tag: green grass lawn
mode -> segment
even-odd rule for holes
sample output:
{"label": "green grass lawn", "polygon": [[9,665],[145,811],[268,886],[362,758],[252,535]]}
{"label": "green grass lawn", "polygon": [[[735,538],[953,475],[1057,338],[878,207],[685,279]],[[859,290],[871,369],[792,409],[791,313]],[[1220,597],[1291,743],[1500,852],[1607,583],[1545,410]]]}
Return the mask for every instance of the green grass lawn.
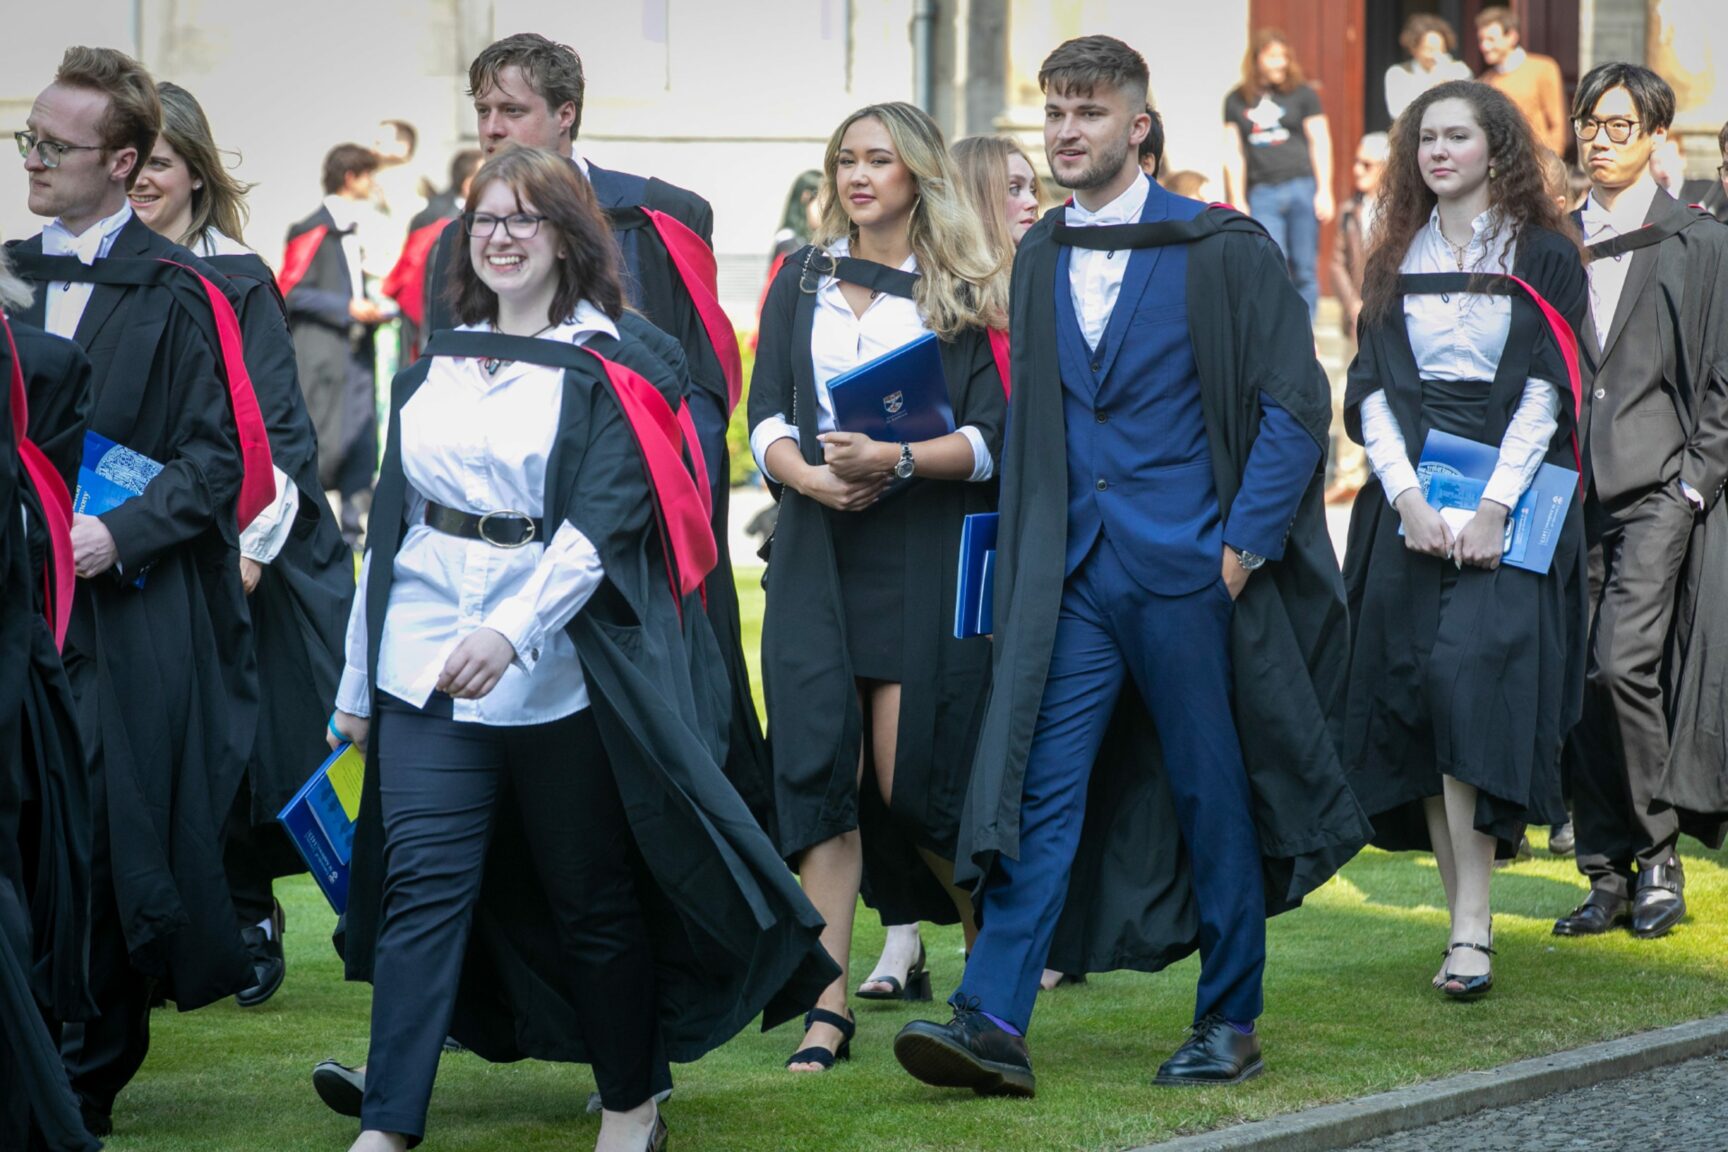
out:
{"label": "green grass lawn", "polygon": [[[1440,886],[1430,858],[1365,852],[1302,908],[1271,923],[1264,1031],[1268,1073],[1241,1088],[1214,1091],[1154,1089],[1151,1075],[1184,1035],[1197,972],[1194,959],[1158,975],[1112,974],[1044,996],[1031,1038],[1041,1089],[1032,1101],[987,1100],[925,1088],[905,1076],[891,1057],[891,1037],[903,1022],[935,1009],[855,1003],[860,1029],[852,1062],[823,1075],[793,1077],[780,1068],[800,1037],[795,1027],[745,1034],[699,1063],[676,1070],[677,1094],[665,1110],[676,1150],[789,1150],[1058,1149],[1115,1150],[1728,1011],[1728,854],[1704,854],[1687,842],[1689,921],[1663,942],[1639,942],[1623,932],[1597,940],[1559,941],[1548,926],[1584,892],[1571,862],[1542,854],[1495,876],[1498,987],[1484,1002],[1447,1004],[1428,986],[1447,936]],[[288,914],[289,978],[267,1006],[246,1013],[227,1003],[187,1015],[157,1012],[151,1058],[116,1108],[114,1152],[346,1149],[357,1125],[322,1108],[307,1075],[320,1058],[362,1059],[366,1045],[370,988],[344,984],[328,939],[334,918],[310,881],[300,878],[279,886]],[[591,1080],[585,1068],[531,1063],[497,1067],[459,1053],[445,1057],[430,1119],[428,1148],[478,1150],[591,1148],[598,1121],[582,1113]],[[952,991],[963,967],[959,931],[926,930],[938,998]],[[882,939],[873,915],[861,909],[853,979],[865,976]],[[761,598],[755,571],[738,574],[748,641],[758,636]]]}

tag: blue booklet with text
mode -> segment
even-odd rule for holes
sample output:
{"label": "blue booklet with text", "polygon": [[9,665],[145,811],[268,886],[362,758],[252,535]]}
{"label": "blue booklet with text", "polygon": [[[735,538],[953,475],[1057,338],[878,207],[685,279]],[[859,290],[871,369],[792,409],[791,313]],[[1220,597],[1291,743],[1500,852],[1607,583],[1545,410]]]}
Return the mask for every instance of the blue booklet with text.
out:
{"label": "blue booklet with text", "polygon": [[[164,470],[161,463],[92,431],[87,431],[73,501],[73,513],[94,517],[118,507],[143,492],[148,484]],[[145,573],[139,573],[132,583],[137,587],[144,587]]]}
{"label": "blue booklet with text", "polygon": [[339,745],[276,816],[335,911],[341,915],[346,909],[355,826],[359,813],[364,772],[364,754],[350,742]]}
{"label": "blue booklet with text", "polygon": [[834,378],[828,385],[839,430],[864,434],[873,440],[895,443],[915,443],[934,439],[956,430],[935,334],[928,333]]}
{"label": "blue booklet with text", "polygon": [[[1474,514],[1498,460],[1498,448],[1436,430],[1430,430],[1416,471],[1426,503],[1440,511],[1455,535]],[[1502,563],[1541,574],[1549,571],[1569,506],[1579,490],[1578,472],[1544,463],[1508,518]]]}
{"label": "blue booklet with text", "polygon": [[965,639],[993,633],[993,586],[999,516],[996,512],[966,515],[963,525],[960,547],[954,626],[954,638]]}

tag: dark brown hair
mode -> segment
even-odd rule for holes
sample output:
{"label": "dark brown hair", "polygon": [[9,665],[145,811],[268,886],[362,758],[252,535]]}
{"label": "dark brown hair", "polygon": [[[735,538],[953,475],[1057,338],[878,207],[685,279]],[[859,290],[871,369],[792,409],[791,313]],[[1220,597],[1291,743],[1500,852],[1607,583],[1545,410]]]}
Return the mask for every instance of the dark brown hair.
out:
{"label": "dark brown hair", "polygon": [[168,238],[188,247],[200,243],[212,228],[237,242],[243,242],[243,230],[249,217],[245,196],[252,186],[237,179],[227,168],[203,109],[191,92],[166,80],[157,85],[162,111],[162,138],[180,156],[195,181],[202,183],[191,192],[191,215],[187,236]]}
{"label": "dark brown hair", "polygon": [[1141,54],[1121,40],[1109,36],[1095,35],[1067,40],[1048,55],[1043,62],[1037,77],[1041,91],[1085,97],[1092,95],[1100,85],[1122,91],[1130,108],[1136,109],[1145,104],[1149,85],[1149,70]]}
{"label": "dark brown hair", "polygon": [[535,33],[519,33],[495,42],[481,52],[470,65],[468,96],[473,97],[496,86],[499,75],[504,68],[516,66],[535,92],[546,100],[549,110],[555,112],[566,103],[574,104],[575,118],[571,126],[572,140],[579,135],[585,98],[585,75],[580,57],[572,48]]}
{"label": "dark brown hair", "polygon": [[1284,83],[1271,89],[1280,94],[1286,94],[1302,86],[1306,80],[1289,40],[1281,29],[1269,27],[1257,30],[1251,38],[1242,66],[1242,81],[1239,90],[1245,103],[1254,105],[1266,89],[1260,78],[1259,59],[1267,47],[1275,44],[1284,47],[1288,62]]}
{"label": "dark brown hair", "polygon": [[162,112],[155,84],[146,70],[134,59],[113,49],[76,46],[67,49],[55,77],[55,83],[101,93],[108,98],[108,105],[97,127],[103,148],[110,153],[132,147],[138,155],[125,181],[128,190],[133,186],[152,150],[161,128]]}
{"label": "dark brown hair", "polygon": [[[565,249],[559,260],[558,287],[546,317],[551,324],[566,322],[584,298],[615,321],[623,314],[624,302],[619,256],[609,225],[588,182],[582,178],[570,160],[545,150],[524,148],[506,142],[475,175],[468,202],[471,209],[490,185],[502,183],[513,191],[519,209],[530,203],[535,213],[546,217],[540,228],[553,228]],[[453,260],[444,295],[460,324],[497,321],[497,296],[475,272],[466,234],[459,258]]]}
{"label": "dark brown hair", "polygon": [[1406,22],[1399,38],[1399,44],[1413,57],[1417,47],[1428,34],[1436,33],[1441,36],[1445,51],[1449,53],[1455,51],[1457,44],[1456,34],[1449,22],[1439,16],[1428,13],[1418,13],[1411,16]]}
{"label": "dark brown hair", "polygon": [[1725,122],[1717,136],[1719,151],[1724,153],[1728,153],[1728,122]]}
{"label": "dark brown hair", "polygon": [[1642,122],[1639,129],[1641,136],[1668,128],[1673,124],[1677,101],[1672,87],[1655,72],[1647,68],[1629,63],[1611,62],[1594,67],[1580,79],[1574,97],[1572,113],[1573,120],[1585,120],[1594,116],[1596,106],[1606,94],[1616,88],[1626,89]]}
{"label": "dark brown hair", "polygon": [[1438,198],[1421,176],[1419,146],[1423,118],[1430,107],[1446,99],[1466,102],[1489,142],[1489,206],[1496,218],[1495,229],[1508,229],[1513,237],[1534,226],[1569,235],[1559,208],[1549,196],[1537,141],[1524,114],[1499,89],[1474,81],[1450,81],[1423,92],[1393,124],[1390,134],[1390,153],[1377,195],[1378,214],[1372,231],[1362,294],[1364,323],[1382,321],[1394,308],[1401,265],[1415,236],[1428,223]]}
{"label": "dark brown hair", "polygon": [[1479,31],[1497,23],[1507,33],[1521,34],[1520,20],[1510,7],[1502,6],[1491,6],[1480,11],[1475,19],[1475,26]]}
{"label": "dark brown hair", "polygon": [[341,192],[348,176],[374,173],[380,166],[380,159],[371,149],[352,143],[344,143],[336,146],[329,151],[324,159],[322,173],[322,186],[326,195],[334,195]]}

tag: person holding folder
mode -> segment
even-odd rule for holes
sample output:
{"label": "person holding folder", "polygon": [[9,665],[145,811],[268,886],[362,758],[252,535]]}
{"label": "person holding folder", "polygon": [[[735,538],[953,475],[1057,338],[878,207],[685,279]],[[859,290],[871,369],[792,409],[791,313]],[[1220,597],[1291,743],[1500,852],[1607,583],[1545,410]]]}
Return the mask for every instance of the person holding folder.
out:
{"label": "person holding folder", "polygon": [[557,154],[513,147],[482,167],[462,222],[469,260],[453,267],[452,295],[462,328],[432,335],[425,358],[396,378],[390,431],[330,738],[370,746],[354,848],[344,950],[347,977],[374,983],[371,1044],[356,1152],[396,1152],[420,1142],[443,1041],[448,1033],[488,1060],[543,1058],[592,1063],[602,1099],[599,1152],[660,1152],[668,1137],[654,1098],[671,1087],[667,1060],[692,1060],[728,1039],[766,1007],[770,1026],[812,1002],[834,973],[818,941],[820,922],[721,770],[690,690],[692,666],[716,654],[689,646],[704,623],[697,594],[716,554],[674,410],[684,382],[629,334],[616,249],[590,186]]}
{"label": "person holding folder", "polygon": [[[956,558],[964,515],[991,510],[1006,404],[987,332],[1005,322],[1006,272],[958,192],[953,164],[935,122],[909,103],[868,106],[845,119],[828,142],[824,160],[823,218],[816,244],[787,259],[767,294],[749,401],[752,451],[782,503],[767,572],[762,662],[772,754],[779,847],[801,872],[804,888],[827,922],[822,943],[843,967],[850,952],[853,913],[860,889],[888,923],[971,921],[971,903],[952,884],[955,833],[987,684],[988,647],[951,638]],[[883,404],[950,405],[955,431],[911,444],[874,440],[836,425],[831,380],[931,332],[940,342],[941,380],[906,380]],[[820,1072],[847,1056],[853,1031],[844,974],[824,992],[789,1069]],[[878,989],[929,996],[922,949],[882,959],[894,979],[871,981]]]}
{"label": "person holding folder", "polygon": [[[1493,859],[1514,852],[1526,824],[1564,822],[1559,773],[1561,745],[1581,711],[1586,596],[1581,499],[1569,504],[1551,567],[1545,575],[1502,564],[1508,518],[1545,462],[1577,471],[1578,366],[1574,330],[1584,315],[1586,287],[1580,254],[1545,186],[1539,147],[1528,123],[1506,96],[1488,85],[1453,80],[1418,95],[1394,127],[1364,284],[1359,351],[1351,367],[1344,411],[1349,434],[1365,447],[1374,474],[1355,499],[1345,566],[1354,634],[1345,735],[1352,787],[1375,823],[1375,842],[1383,848],[1433,850],[1450,912],[1450,932],[1434,987],[1451,999],[1475,999],[1493,987],[1490,894]],[[1457,526],[1428,504],[1415,467],[1430,430],[1498,446],[1498,459],[1479,503]]]}

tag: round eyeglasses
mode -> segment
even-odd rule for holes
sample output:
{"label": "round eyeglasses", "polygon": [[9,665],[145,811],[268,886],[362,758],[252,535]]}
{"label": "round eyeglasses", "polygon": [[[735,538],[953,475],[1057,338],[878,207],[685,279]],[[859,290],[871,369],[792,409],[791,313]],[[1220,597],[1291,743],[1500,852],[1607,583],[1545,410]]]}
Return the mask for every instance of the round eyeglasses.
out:
{"label": "round eyeglasses", "polygon": [[51,170],[59,167],[66,153],[70,151],[104,151],[103,146],[76,145],[52,140],[40,139],[35,133],[28,131],[18,131],[13,134],[21,157],[28,159],[33,150],[37,155],[43,167]]}
{"label": "round eyeglasses", "polygon": [[1617,144],[1624,144],[1631,138],[1640,121],[1627,118],[1615,117],[1600,121],[1593,118],[1575,119],[1573,123],[1574,132],[1579,140],[1587,142],[1595,140],[1600,130],[1605,130],[1610,142]]}

